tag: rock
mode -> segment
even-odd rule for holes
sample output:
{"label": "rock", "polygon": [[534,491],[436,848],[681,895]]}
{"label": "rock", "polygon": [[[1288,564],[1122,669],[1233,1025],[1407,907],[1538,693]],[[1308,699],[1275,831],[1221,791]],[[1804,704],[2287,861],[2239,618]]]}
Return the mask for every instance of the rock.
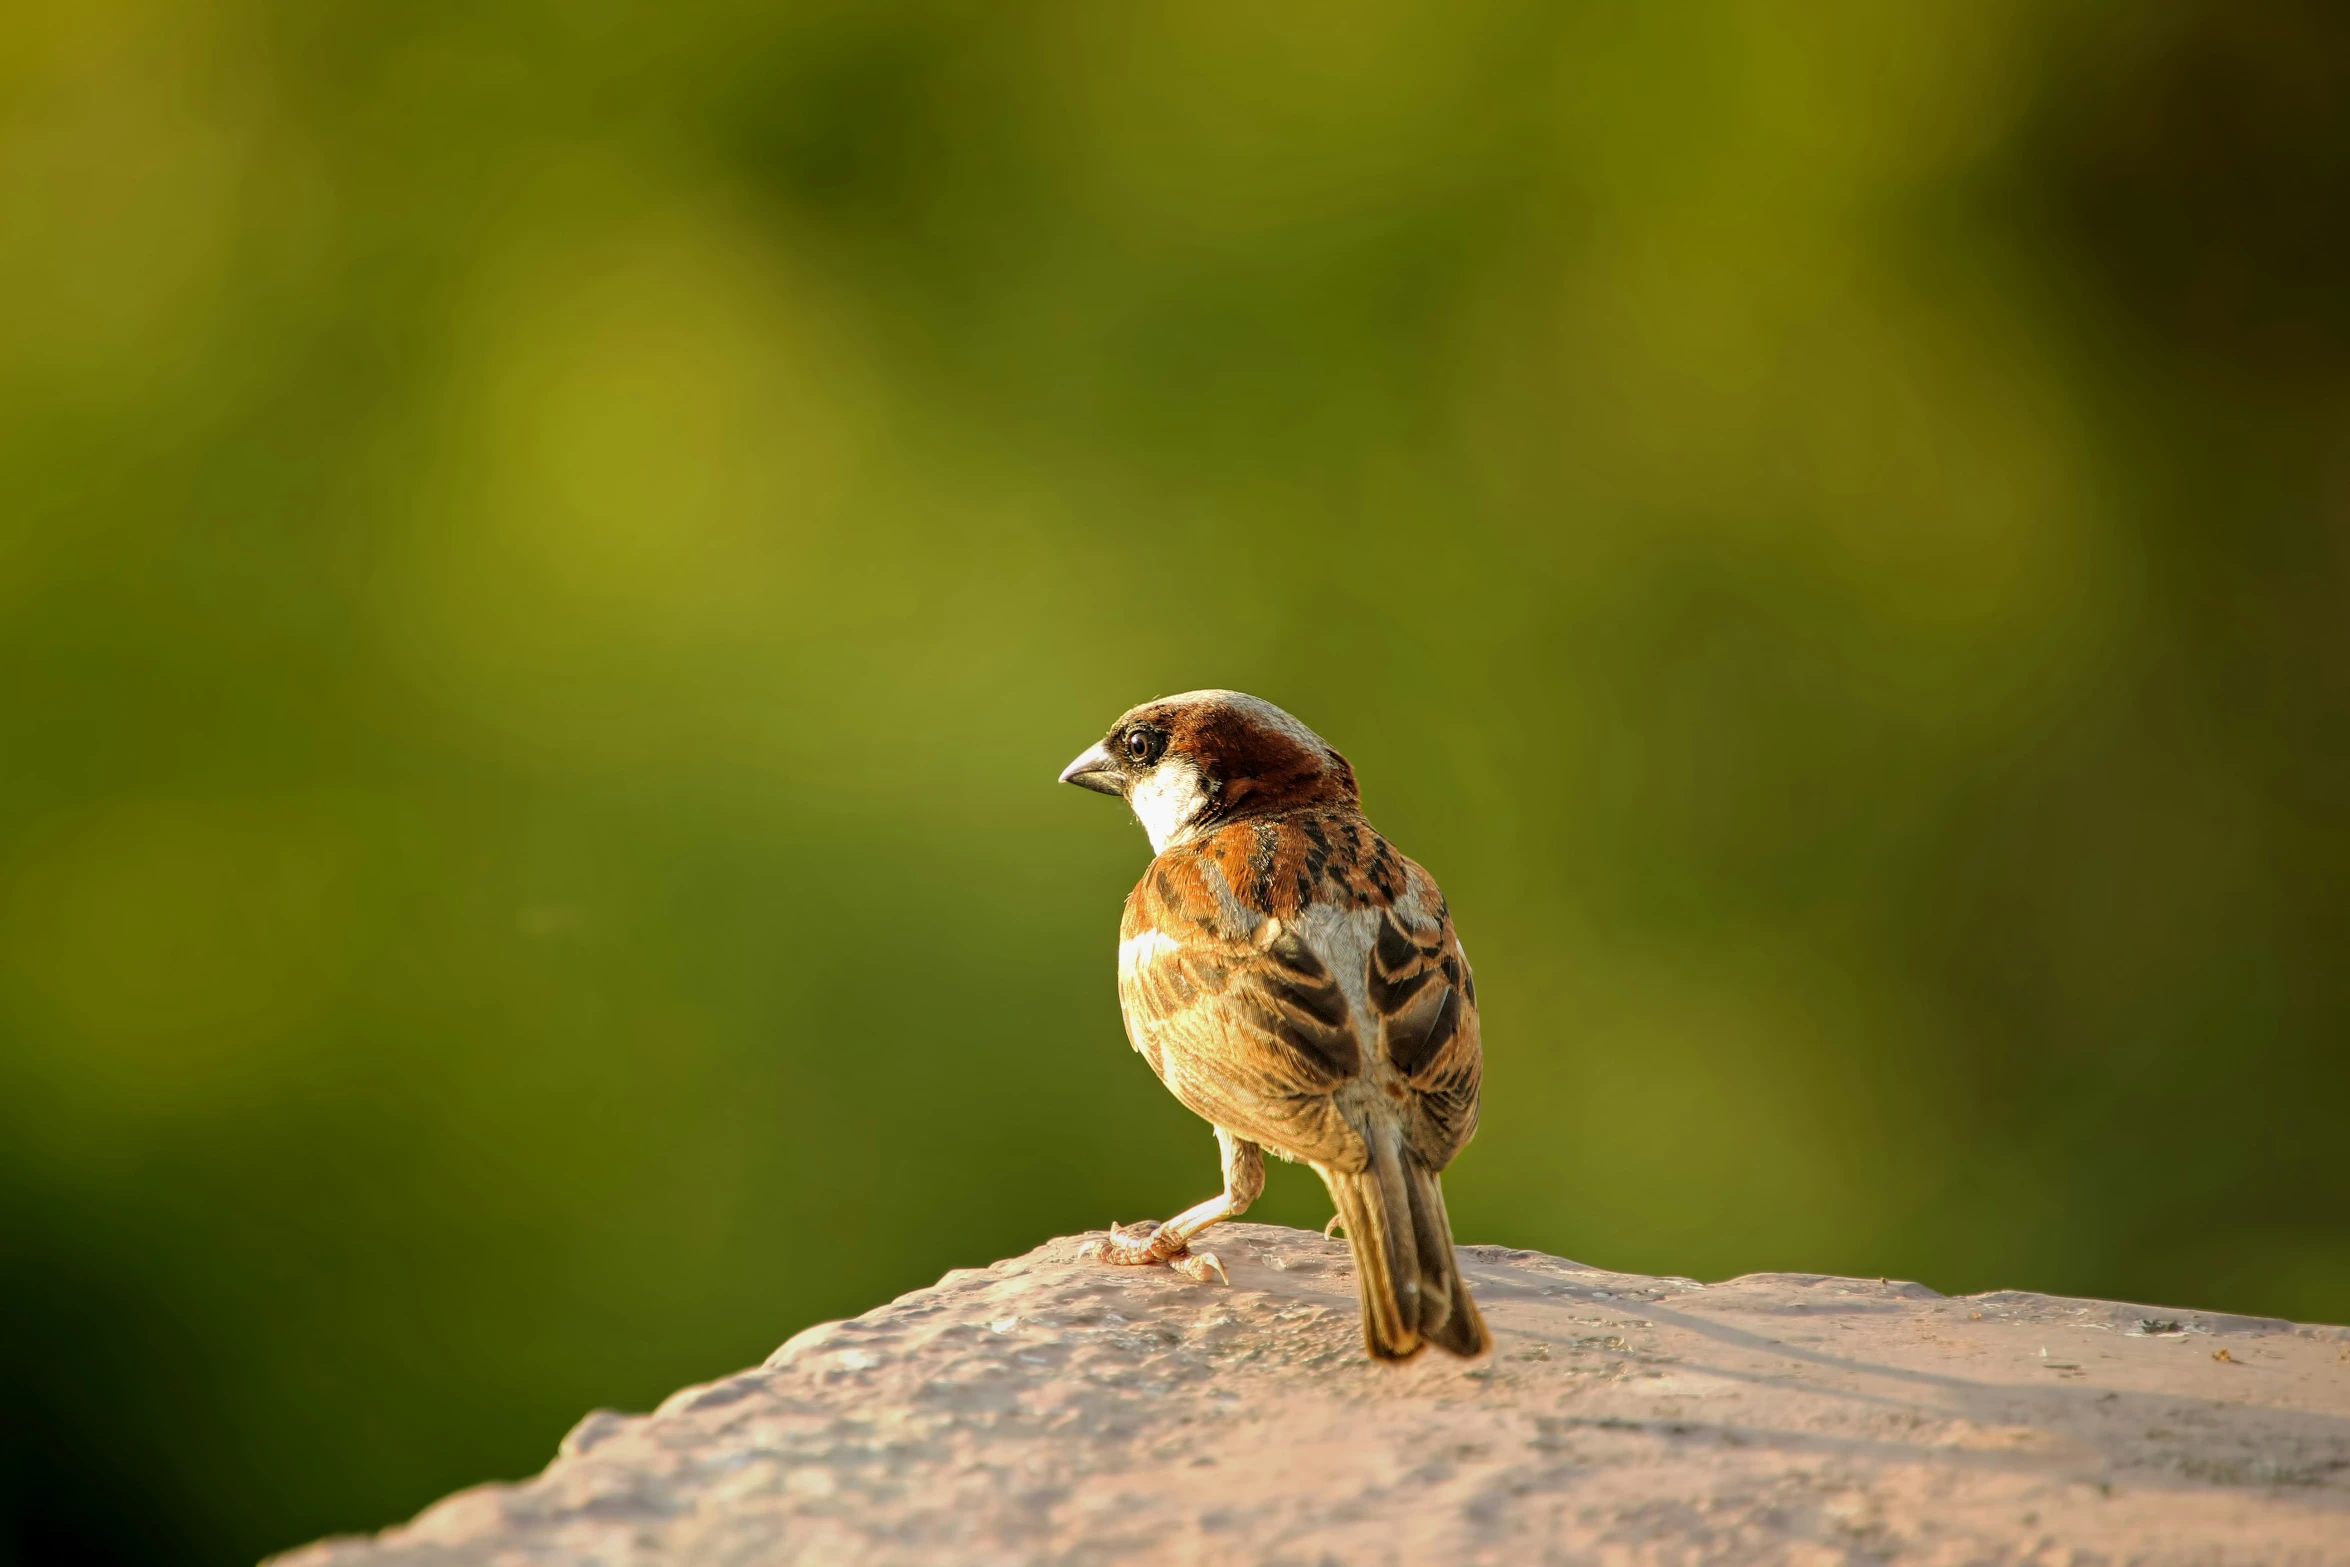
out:
{"label": "rock", "polygon": [[1213,1232],[1232,1287],[1079,1261],[1074,1237],[982,1271],[963,1270],[861,1317],[801,1332],[760,1367],[677,1393],[650,1416],[588,1415],[537,1479],[462,1491],[380,1537],[323,1541],[276,1560],[280,1567],[452,1567],[456,1564],[863,1563],[2106,1562],[2350,1563],[2350,1330],[2011,1292],[1948,1299],[1912,1283],[1762,1273],[1714,1285],[1605,1272],[1532,1252],[1468,1246],[1461,1259],[1498,1342],[1489,1360],[1468,1364],[1431,1352],[1400,1368],[1364,1358],[1346,1246],[1313,1233],[1238,1223]]}

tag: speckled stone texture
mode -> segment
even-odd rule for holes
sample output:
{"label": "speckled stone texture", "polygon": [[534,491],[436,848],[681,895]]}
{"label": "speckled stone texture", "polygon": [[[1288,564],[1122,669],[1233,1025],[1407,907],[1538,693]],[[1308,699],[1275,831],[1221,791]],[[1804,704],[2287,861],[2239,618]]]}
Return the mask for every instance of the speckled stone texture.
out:
{"label": "speckled stone texture", "polygon": [[1532,1252],[1468,1246],[1461,1261],[1498,1341],[1489,1360],[1465,1364],[1432,1352],[1399,1369],[1364,1358],[1345,1244],[1308,1232],[1237,1223],[1211,1232],[1232,1287],[1080,1261],[1072,1237],[982,1271],[960,1271],[859,1318],[801,1332],[760,1367],[676,1394],[650,1416],[591,1413],[536,1480],[466,1490],[377,1538],[324,1541],[278,1559],[280,1567],[452,1567],[456,1564],[1038,1563],[1432,1564],[1443,1563],[2350,1563],[2350,1330],[2009,1292],[1946,1299],[1916,1284],[1771,1273],[1715,1284],[1608,1273]]}

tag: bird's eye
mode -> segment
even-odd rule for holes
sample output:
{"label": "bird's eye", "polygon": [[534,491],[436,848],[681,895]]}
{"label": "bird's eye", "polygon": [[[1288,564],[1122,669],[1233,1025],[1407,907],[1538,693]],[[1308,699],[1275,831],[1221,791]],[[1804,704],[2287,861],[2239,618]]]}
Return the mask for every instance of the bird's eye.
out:
{"label": "bird's eye", "polygon": [[1123,741],[1124,748],[1130,760],[1138,765],[1148,765],[1156,760],[1164,750],[1165,736],[1148,728],[1137,728],[1128,732]]}

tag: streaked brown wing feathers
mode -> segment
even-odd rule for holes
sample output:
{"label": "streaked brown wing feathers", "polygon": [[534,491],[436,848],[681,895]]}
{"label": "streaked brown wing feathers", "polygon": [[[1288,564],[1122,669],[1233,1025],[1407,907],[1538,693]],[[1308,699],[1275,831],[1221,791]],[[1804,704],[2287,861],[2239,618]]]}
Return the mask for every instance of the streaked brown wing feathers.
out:
{"label": "streaked brown wing feathers", "polygon": [[1397,906],[1387,908],[1372,948],[1367,993],[1380,1016],[1382,1042],[1388,1061],[1413,1089],[1413,1113],[1406,1131],[1415,1153],[1432,1169],[1441,1171],[1474,1133],[1481,1076],[1481,1050],[1474,984],[1439,892],[1423,870],[1407,860],[1404,866],[1424,918],[1411,922]]}
{"label": "streaked brown wing feathers", "polygon": [[1120,990],[1131,1039],[1172,1091],[1197,1113],[1240,1134],[1305,1157],[1350,1164],[1360,1155],[1329,1096],[1359,1070],[1360,1054],[1351,1010],[1336,977],[1313,951],[1277,921],[1263,920],[1248,935],[1226,930],[1219,900],[1194,866],[1161,867],[1138,887],[1127,908],[1126,935],[1129,941],[1157,932],[1152,960],[1122,965]]}

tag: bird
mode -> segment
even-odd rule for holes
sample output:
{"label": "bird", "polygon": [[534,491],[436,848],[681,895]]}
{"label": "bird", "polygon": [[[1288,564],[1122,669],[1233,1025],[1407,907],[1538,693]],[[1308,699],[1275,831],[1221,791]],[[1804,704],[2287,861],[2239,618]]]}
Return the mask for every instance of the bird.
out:
{"label": "bird", "polygon": [[1060,782],[1124,799],[1147,833],[1155,856],[1125,902],[1118,952],[1118,990],[1128,1040],[1177,1099],[1211,1124],[1221,1152],[1222,1191],[1162,1223],[1113,1227],[1084,1254],[1117,1265],[1167,1264],[1201,1283],[1229,1277],[1215,1254],[1192,1247],[1204,1229],[1245,1212],[1264,1188],[1264,1153],[1312,1166],[1326,1185],[1355,1262],[1365,1347],[1378,1361],[1407,1361],[1430,1343],[1465,1358],[1486,1352],[1491,1336],[1460,1274],[1439,1177],[1477,1129],[1482,1062],[1475,982],[1438,884],[1364,819],[1352,765],[1306,725],[1269,701],[1213,688],[1162,698],[1131,708],[1060,773]]}

